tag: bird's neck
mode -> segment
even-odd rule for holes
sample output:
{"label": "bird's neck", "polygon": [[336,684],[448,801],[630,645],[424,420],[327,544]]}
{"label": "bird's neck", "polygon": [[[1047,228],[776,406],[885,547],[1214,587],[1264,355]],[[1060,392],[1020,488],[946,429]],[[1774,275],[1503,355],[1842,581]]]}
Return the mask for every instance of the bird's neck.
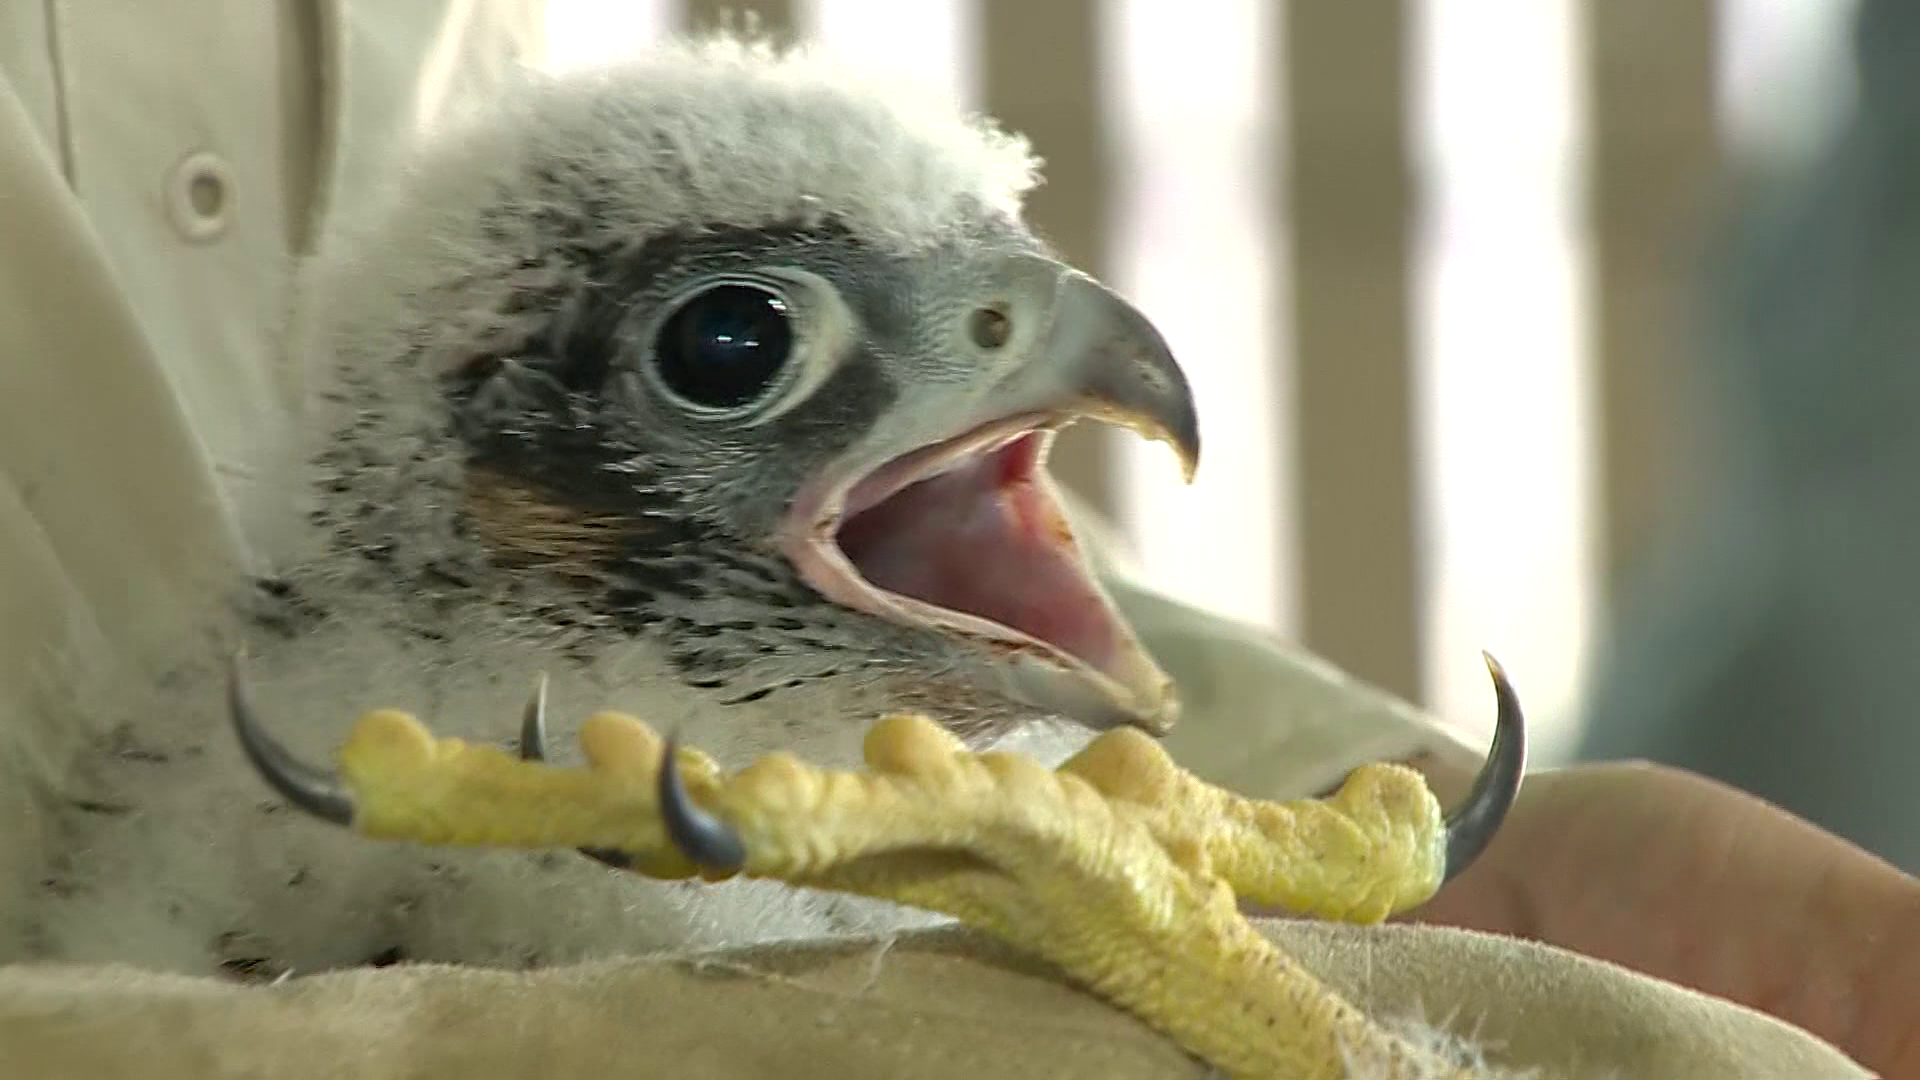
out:
{"label": "bird's neck", "polygon": [[978,748],[1014,736],[1044,759],[1064,756],[1080,739],[1079,728],[1038,717],[1027,706],[984,692],[970,680],[928,669],[918,652],[876,649],[870,633],[847,633],[840,620],[854,616],[829,603],[768,608],[733,584],[658,595],[647,608],[587,605],[559,584],[539,587],[527,577],[492,589],[486,579],[416,584],[346,576],[322,562],[260,587],[248,635],[263,698],[309,712],[318,704],[337,721],[314,715],[313,722],[332,729],[368,708],[392,707],[420,714],[444,733],[483,742],[510,740],[535,680],[546,677],[555,739],[564,746],[577,722],[600,710],[624,711],[681,736],[732,765],[773,750],[793,750],[825,765],[857,764],[865,727],[885,714],[912,710],[932,717]]}

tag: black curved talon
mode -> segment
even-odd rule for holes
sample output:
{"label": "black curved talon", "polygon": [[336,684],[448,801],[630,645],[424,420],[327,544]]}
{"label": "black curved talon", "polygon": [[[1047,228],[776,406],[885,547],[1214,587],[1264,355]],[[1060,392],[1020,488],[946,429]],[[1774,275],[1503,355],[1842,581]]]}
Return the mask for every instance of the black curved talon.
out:
{"label": "black curved talon", "polygon": [[251,703],[244,667],[244,654],[237,651],[230,662],[228,694],[230,718],[239,741],[248,759],[265,782],[294,805],[314,816],[341,826],[350,826],[354,815],[352,802],[335,773],[304,763],[269,736],[261,725]]}
{"label": "black curved talon", "polygon": [[658,802],[668,838],[682,854],[697,865],[710,869],[728,872],[738,871],[746,861],[744,842],[726,823],[696,805],[687,792],[677,766],[677,737],[669,737],[664,748],[658,783]]}
{"label": "black curved talon", "polygon": [[1486,761],[1465,801],[1445,817],[1446,855],[1443,881],[1450,881],[1468,867],[1487,847],[1514,803],[1521,785],[1526,763],[1526,737],[1524,716],[1519,701],[1502,665],[1490,654],[1483,653],[1496,692],[1497,708],[1495,735]]}
{"label": "black curved talon", "polygon": [[[519,753],[522,760],[540,762],[546,761],[545,747],[547,679],[544,673],[538,679],[533,694],[524,710],[519,742]],[[624,853],[614,849],[584,847],[577,849],[579,853],[615,869],[632,870],[632,860]]]}
{"label": "black curved talon", "polygon": [[519,756],[526,761],[544,762],[546,758],[545,743],[545,717],[548,680],[543,672],[537,679],[535,688],[524,710],[519,739]]}

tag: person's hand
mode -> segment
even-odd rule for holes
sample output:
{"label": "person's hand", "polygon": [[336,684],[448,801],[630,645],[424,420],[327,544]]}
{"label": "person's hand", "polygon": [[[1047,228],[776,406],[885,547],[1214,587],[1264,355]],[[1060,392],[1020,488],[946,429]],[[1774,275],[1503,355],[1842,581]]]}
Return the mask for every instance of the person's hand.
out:
{"label": "person's hand", "polygon": [[[1506,933],[1547,942],[1754,1007],[1820,1036],[1888,1079],[1920,1077],[1920,882],[1851,844],[1754,797],[1685,771],[1637,763],[1584,766],[1530,775],[1503,829],[1478,862],[1407,919]],[[1466,778],[1432,777],[1442,795]]]}

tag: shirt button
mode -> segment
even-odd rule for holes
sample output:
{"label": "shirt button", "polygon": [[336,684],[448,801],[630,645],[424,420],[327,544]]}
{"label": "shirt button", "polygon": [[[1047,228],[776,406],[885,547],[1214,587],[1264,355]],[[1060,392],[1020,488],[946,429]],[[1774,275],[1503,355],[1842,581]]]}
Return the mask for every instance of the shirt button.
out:
{"label": "shirt button", "polygon": [[176,230],[189,241],[208,242],[218,238],[226,229],[230,218],[234,193],[234,183],[230,166],[220,156],[207,152],[198,152],[188,156],[176,166],[169,180],[167,196],[168,213]]}

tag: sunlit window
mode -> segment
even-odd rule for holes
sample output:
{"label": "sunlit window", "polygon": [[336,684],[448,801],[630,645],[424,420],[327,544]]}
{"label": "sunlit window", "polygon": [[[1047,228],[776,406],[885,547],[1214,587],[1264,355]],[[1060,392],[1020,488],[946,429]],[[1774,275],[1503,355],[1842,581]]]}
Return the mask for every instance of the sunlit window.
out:
{"label": "sunlit window", "polygon": [[672,26],[672,13],[679,6],[669,0],[548,0],[545,12],[546,57],[545,66],[557,70],[602,64],[636,53],[664,36]]}
{"label": "sunlit window", "polygon": [[1143,308],[1163,332],[1188,374],[1204,424],[1204,463],[1194,486],[1183,486],[1174,459],[1162,445],[1122,441],[1127,515],[1147,575],[1172,594],[1260,625],[1282,627],[1292,624],[1291,571],[1295,561],[1275,507],[1289,507],[1283,418],[1288,412],[1280,360],[1288,332],[1280,275],[1288,246],[1276,225],[1270,114],[1277,104],[1270,68],[1278,53],[1279,12],[1264,0],[1119,0],[1105,6],[1107,90],[1116,134],[1112,283]]}
{"label": "sunlit window", "polygon": [[814,0],[801,8],[802,31],[829,51],[858,62],[861,66],[909,77],[918,85],[971,107],[978,100],[976,50],[977,10],[971,0]]}
{"label": "sunlit window", "polygon": [[1418,473],[1426,608],[1425,653],[1429,704],[1462,726],[1491,722],[1481,648],[1495,652],[1524,685],[1538,747],[1546,757],[1569,741],[1582,678],[1594,589],[1592,413],[1583,200],[1581,68],[1572,0],[1429,0],[1416,6],[1410,109],[1416,165],[1424,195],[1419,214],[1414,274]]}
{"label": "sunlit window", "polygon": [[1790,159],[1810,152],[1851,101],[1849,36],[1858,0],[1719,0],[1717,7],[1717,104],[1723,130],[1739,154],[1764,160]]}

